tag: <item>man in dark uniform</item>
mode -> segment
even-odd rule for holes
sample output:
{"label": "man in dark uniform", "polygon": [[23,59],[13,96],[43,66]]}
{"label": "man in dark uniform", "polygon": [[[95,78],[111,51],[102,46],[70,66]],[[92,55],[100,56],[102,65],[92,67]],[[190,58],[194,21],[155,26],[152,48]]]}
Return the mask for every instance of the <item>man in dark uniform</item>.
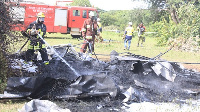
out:
{"label": "man in dark uniform", "polygon": [[25,55],[25,59],[28,63],[28,61],[32,61],[34,57],[34,54],[35,50],[38,50],[41,54],[42,59],[45,65],[49,64],[49,61],[46,48],[45,43],[42,39],[41,40],[38,34],[40,34],[43,38],[46,33],[46,25],[44,24],[44,20],[45,16],[44,13],[40,12],[37,16],[37,20],[33,22],[28,26],[26,32],[27,30],[29,40],[28,45],[28,50],[27,50]]}

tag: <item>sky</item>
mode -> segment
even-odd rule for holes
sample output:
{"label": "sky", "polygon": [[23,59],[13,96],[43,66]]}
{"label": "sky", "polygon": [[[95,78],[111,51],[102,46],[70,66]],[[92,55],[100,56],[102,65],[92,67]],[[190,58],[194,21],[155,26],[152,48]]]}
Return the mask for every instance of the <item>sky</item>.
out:
{"label": "sky", "polygon": [[90,2],[93,6],[94,4],[94,7],[99,7],[97,8],[103,9],[108,11],[109,10],[130,10],[136,8],[147,8],[147,4],[146,4],[140,0],[140,2],[138,1],[134,1],[133,3],[133,0],[90,0]]}
{"label": "sky", "polygon": [[[98,7],[99,8],[107,11],[112,10],[130,10],[136,8],[147,8],[147,4],[146,4],[140,0],[137,0],[133,2],[133,0],[89,0],[92,6],[93,5],[94,7]],[[24,0],[27,1],[38,1],[43,2],[47,4],[54,5],[56,4],[56,0]],[[72,1],[70,0],[57,0],[60,1]]]}

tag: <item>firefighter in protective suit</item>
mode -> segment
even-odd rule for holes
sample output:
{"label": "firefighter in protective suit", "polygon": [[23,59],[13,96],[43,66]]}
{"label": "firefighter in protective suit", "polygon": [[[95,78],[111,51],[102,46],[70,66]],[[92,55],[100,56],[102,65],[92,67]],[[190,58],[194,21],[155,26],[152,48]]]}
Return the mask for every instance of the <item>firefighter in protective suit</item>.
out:
{"label": "firefighter in protective suit", "polygon": [[95,36],[97,33],[97,22],[94,15],[94,12],[90,11],[89,16],[89,18],[85,20],[83,25],[82,28],[82,36],[84,40],[83,44],[80,51],[81,53],[85,53],[88,46],[89,48],[89,53],[92,53],[94,50],[94,44]]}
{"label": "firefighter in protective suit", "polygon": [[44,20],[45,16],[44,13],[41,12],[37,14],[37,20],[33,22],[27,27],[26,31],[28,35],[29,40],[28,45],[28,50],[27,50],[25,55],[25,59],[28,63],[28,61],[32,61],[34,57],[34,53],[36,49],[37,50],[41,53],[42,60],[45,65],[49,64],[49,62],[46,48],[45,43],[42,39],[41,40],[38,34],[40,34],[43,38],[46,33],[46,25],[44,24]]}

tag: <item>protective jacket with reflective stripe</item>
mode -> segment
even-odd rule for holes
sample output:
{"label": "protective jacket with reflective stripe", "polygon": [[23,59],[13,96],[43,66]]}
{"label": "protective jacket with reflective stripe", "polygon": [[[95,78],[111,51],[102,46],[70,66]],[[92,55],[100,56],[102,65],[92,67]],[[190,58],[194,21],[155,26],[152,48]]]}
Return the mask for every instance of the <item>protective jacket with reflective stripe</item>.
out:
{"label": "protective jacket with reflective stripe", "polygon": [[90,38],[91,40],[91,35],[93,40],[95,37],[96,32],[97,34],[97,22],[96,21],[92,21],[90,18],[85,20],[83,25],[82,28],[82,36],[86,38],[88,37],[88,40]]}
{"label": "protective jacket with reflective stripe", "polygon": [[[38,23],[35,21],[33,22],[28,26],[26,31],[27,31],[28,34],[29,32],[33,27],[34,26],[36,26],[36,30],[38,30],[40,35],[41,35],[43,38],[46,33],[46,25],[44,24]],[[44,41],[40,40],[42,41],[38,42],[37,41],[37,45],[31,45],[31,41],[28,42],[28,49],[38,49],[45,48],[46,47]],[[35,38],[41,38],[37,35],[32,36]]]}

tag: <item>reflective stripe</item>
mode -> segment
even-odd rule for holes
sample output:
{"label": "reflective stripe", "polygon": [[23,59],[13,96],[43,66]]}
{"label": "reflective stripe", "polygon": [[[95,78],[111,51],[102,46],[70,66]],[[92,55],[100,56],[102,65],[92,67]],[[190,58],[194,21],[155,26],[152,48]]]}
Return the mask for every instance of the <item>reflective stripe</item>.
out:
{"label": "reflective stripe", "polygon": [[86,36],[86,39],[92,39],[92,36]]}
{"label": "reflective stripe", "polygon": [[31,30],[31,29],[28,29],[27,32],[28,35],[31,35],[29,34]]}
{"label": "reflective stripe", "polygon": [[28,49],[32,49],[35,50],[33,49],[37,50],[37,49],[46,48],[46,45],[44,44],[41,45],[41,48],[40,48],[40,44],[42,43],[39,42],[38,41],[36,46],[30,45],[31,41],[29,41],[28,44]]}
{"label": "reflective stripe", "polygon": [[31,40],[30,42],[29,40],[28,45],[28,49],[34,49],[33,45],[30,45]]}
{"label": "reflective stripe", "polygon": [[86,28],[90,28],[90,25],[87,25]]}
{"label": "reflective stripe", "polygon": [[27,29],[27,33],[30,33],[28,32],[32,29]]}
{"label": "reflective stripe", "polygon": [[34,49],[40,49],[39,43],[40,44],[38,41],[36,46],[34,46]]}
{"label": "reflective stripe", "polygon": [[46,45],[44,44],[42,44],[42,48],[46,48]]}
{"label": "reflective stripe", "polygon": [[[43,36],[44,31],[43,33],[41,30],[41,29],[38,29],[40,35]],[[39,38],[39,36],[36,37]]]}
{"label": "reflective stripe", "polygon": [[82,28],[82,31],[86,32],[86,29],[84,28]]}

